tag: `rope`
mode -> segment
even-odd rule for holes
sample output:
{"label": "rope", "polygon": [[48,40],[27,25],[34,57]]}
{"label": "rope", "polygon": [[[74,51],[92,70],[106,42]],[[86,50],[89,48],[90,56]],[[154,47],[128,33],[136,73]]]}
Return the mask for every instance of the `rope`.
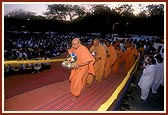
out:
{"label": "rope", "polygon": [[66,59],[52,59],[48,60],[20,60],[8,61],[4,61],[4,65],[15,64],[23,64],[36,63],[49,62],[59,62],[64,60]]}

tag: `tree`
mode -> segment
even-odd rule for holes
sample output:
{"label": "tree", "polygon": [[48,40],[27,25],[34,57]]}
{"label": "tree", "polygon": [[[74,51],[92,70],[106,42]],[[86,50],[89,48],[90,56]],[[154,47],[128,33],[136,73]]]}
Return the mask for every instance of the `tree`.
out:
{"label": "tree", "polygon": [[74,6],[74,11],[75,11],[77,16],[80,17],[82,17],[86,15],[86,12],[84,7],[83,6],[75,5]]}
{"label": "tree", "polygon": [[67,4],[51,4],[53,5],[48,5],[48,11],[44,13],[48,18],[54,18],[58,20],[65,21],[73,21],[75,18],[84,16],[86,14],[85,12],[85,8],[81,6],[77,5]]}
{"label": "tree", "polygon": [[111,11],[111,10],[107,5],[103,4],[97,4],[95,5],[91,5],[92,9],[94,15],[99,14],[106,13],[110,13]]}
{"label": "tree", "polygon": [[132,7],[132,5],[124,4],[123,5],[119,5],[119,6],[115,8],[116,11],[123,16],[131,17],[134,16],[133,11],[134,11]]}
{"label": "tree", "polygon": [[164,5],[162,4],[158,4],[160,5],[150,5],[146,6],[147,10],[149,16],[163,16],[164,14]]}
{"label": "tree", "polygon": [[140,12],[137,16],[138,17],[143,18],[147,17],[146,13],[147,15],[146,10],[144,10]]}
{"label": "tree", "polygon": [[16,9],[18,10],[14,10],[5,15],[5,18],[10,18],[21,19],[25,19],[27,20],[32,19],[30,20],[39,19],[45,19],[45,17],[38,15],[36,13],[29,11],[25,11],[22,9]]}

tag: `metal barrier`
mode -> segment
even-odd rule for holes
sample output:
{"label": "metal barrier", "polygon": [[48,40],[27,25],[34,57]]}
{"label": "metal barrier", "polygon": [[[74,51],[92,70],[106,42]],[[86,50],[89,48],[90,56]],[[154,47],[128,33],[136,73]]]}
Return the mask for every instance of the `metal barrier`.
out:
{"label": "metal barrier", "polygon": [[20,60],[8,61],[4,61],[4,65],[15,64],[23,64],[36,63],[40,63],[53,62],[59,62],[65,60],[63,59],[51,59],[49,60]]}

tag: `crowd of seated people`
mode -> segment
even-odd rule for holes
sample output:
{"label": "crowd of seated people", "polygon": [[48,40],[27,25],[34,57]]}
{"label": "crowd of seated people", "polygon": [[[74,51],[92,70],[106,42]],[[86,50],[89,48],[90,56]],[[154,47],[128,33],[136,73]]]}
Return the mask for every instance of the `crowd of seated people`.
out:
{"label": "crowd of seated people", "polygon": [[[98,37],[103,45],[104,38],[105,39],[111,41],[111,45],[115,42],[121,43],[120,44],[120,48],[124,51],[128,42],[134,42],[134,45],[135,43],[137,49],[141,48],[141,47],[145,49],[144,51],[148,52],[148,51],[152,49],[154,50],[159,48],[159,51],[162,52],[164,51],[163,43],[163,39],[156,39],[148,40],[150,39],[143,40],[125,39],[115,39],[114,41],[114,38],[108,36],[103,38],[101,36],[99,33],[92,34],[88,33],[86,34],[68,33],[48,32],[29,32],[19,31],[21,32],[15,31],[6,31],[4,35],[4,61],[13,60],[32,60],[39,59],[37,60],[44,59],[48,59],[48,60],[52,57],[56,57],[62,53],[67,51],[71,46],[71,40],[75,37],[80,38],[81,42],[89,48],[93,39],[97,37],[97,39]],[[11,73],[20,71],[24,73],[25,73],[25,70],[30,71],[34,74],[39,72],[44,69],[50,69],[50,63],[36,63],[32,64],[20,64],[4,65],[4,72],[8,74]]]}
{"label": "crowd of seated people", "polygon": [[[71,46],[71,40],[75,37],[79,37],[83,43],[88,43],[88,39],[90,41],[96,37],[99,37],[96,35],[80,35],[73,33],[69,33],[65,34],[54,32],[28,32],[20,31],[22,32],[13,31],[9,31],[5,33],[4,38],[4,61],[15,60],[29,60],[44,59],[48,59],[56,57],[62,53],[67,51]],[[46,63],[35,63],[33,64],[12,64],[4,65],[4,72],[8,74],[11,73],[17,72],[17,73],[21,71],[25,73],[25,70],[28,70],[32,72],[33,74],[38,72],[43,69],[46,68],[48,69],[50,67],[45,67]],[[48,63],[47,66],[49,65]]]}
{"label": "crowd of seated people", "polygon": [[[39,62],[35,63],[30,63],[14,64],[5,64],[4,66],[4,70],[5,76],[9,75],[20,74],[33,73],[31,74],[39,73],[41,71],[45,70],[49,70],[51,67],[51,63],[49,62]],[[50,58],[43,57],[41,58],[35,58],[35,60],[49,60]]]}

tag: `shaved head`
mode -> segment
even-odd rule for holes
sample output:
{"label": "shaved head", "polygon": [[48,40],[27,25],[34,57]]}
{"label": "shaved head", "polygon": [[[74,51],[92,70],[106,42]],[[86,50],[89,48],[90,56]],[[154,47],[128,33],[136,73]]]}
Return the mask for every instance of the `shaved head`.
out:
{"label": "shaved head", "polygon": [[81,43],[80,42],[79,38],[75,38],[72,40],[72,44],[73,42],[77,43]]}
{"label": "shaved head", "polygon": [[133,43],[131,43],[131,47],[135,48],[135,44]]}
{"label": "shaved head", "polygon": [[93,41],[93,45],[96,47],[98,47],[100,42],[101,41],[97,38],[96,37]]}
{"label": "shaved head", "polygon": [[95,38],[94,41],[99,42],[101,41],[97,38]]}
{"label": "shaved head", "polygon": [[77,49],[81,44],[80,40],[78,39],[80,38],[74,38],[72,41],[72,47],[75,49]]}

